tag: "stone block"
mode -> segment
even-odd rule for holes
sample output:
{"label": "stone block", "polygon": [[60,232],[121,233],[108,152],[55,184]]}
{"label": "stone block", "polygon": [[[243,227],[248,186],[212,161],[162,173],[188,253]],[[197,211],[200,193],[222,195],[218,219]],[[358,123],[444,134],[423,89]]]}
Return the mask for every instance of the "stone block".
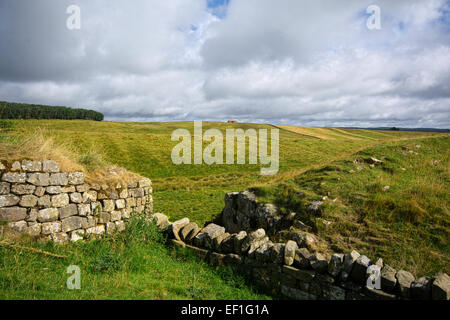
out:
{"label": "stone block", "polygon": [[59,212],[58,209],[54,208],[47,208],[49,209],[45,209],[39,210],[37,219],[38,221],[43,223],[45,222],[49,222],[56,221],[57,220],[59,216]]}
{"label": "stone block", "polygon": [[71,216],[77,215],[78,213],[77,205],[75,204],[70,204],[66,206],[59,208],[59,215],[61,220]]}
{"label": "stone block", "polygon": [[42,171],[48,173],[56,173],[60,171],[60,164],[52,160],[44,160],[42,164]]}
{"label": "stone block", "polygon": [[49,186],[50,181],[49,174],[47,173],[29,173],[28,172],[26,181],[36,186]]}
{"label": "stone block", "polygon": [[50,185],[55,186],[67,186],[68,182],[68,173],[53,173],[51,174],[50,175]]}

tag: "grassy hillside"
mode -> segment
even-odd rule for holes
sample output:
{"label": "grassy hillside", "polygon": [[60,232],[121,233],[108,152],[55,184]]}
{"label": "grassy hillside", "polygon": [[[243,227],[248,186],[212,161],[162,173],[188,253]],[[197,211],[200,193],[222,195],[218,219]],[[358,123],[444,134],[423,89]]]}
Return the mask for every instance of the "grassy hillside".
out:
{"label": "grassy hillside", "polygon": [[[449,199],[446,191],[449,185],[449,134],[438,133],[288,127],[280,127],[280,172],[274,176],[260,176],[258,166],[242,165],[175,165],[170,161],[171,150],[178,143],[171,141],[170,136],[174,129],[186,128],[193,132],[193,123],[145,123],[29,120],[18,121],[1,136],[0,155],[10,157],[25,156],[37,137],[47,145],[42,151],[66,154],[68,158],[92,171],[106,164],[114,164],[153,179],[155,210],[167,214],[172,220],[186,216],[201,224],[214,218],[222,211],[224,192],[239,191],[249,187],[259,187],[265,200],[277,202],[289,208],[290,204],[283,200],[283,193],[289,196],[293,190],[306,193],[305,202],[327,196],[331,199],[337,198],[336,202],[326,202],[322,219],[332,222],[329,228],[324,229],[317,219],[303,217],[327,243],[326,249],[343,250],[354,248],[369,255],[381,255],[387,258],[392,265],[414,271],[419,274],[438,269],[448,268],[449,256],[448,207]],[[213,128],[224,130],[228,128],[275,128],[269,125],[210,123],[204,123],[204,129]],[[372,168],[365,164],[354,164],[352,160],[370,156],[387,158],[382,165]],[[391,186],[388,192],[382,190],[387,185]],[[364,167],[360,172],[358,166]]]}

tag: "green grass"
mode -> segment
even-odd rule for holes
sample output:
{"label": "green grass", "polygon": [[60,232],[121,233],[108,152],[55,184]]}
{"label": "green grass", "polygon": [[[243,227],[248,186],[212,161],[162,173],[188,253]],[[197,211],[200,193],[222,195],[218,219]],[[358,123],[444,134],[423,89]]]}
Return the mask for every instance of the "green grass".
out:
{"label": "green grass", "polygon": [[[166,240],[153,224],[135,216],[130,222],[126,231],[76,244],[60,245],[23,240],[23,245],[67,256],[66,260],[17,248],[0,246],[0,299],[125,299],[150,299],[154,300],[183,299],[269,299],[269,296],[263,294],[251,286],[239,272],[230,268],[216,268],[206,264],[185,249],[169,248]],[[81,271],[81,290],[69,290],[65,284],[69,275],[66,268],[72,265],[78,265]]]}
{"label": "green grass", "polygon": [[[219,215],[224,205],[223,199],[226,192],[241,191],[249,187],[255,187],[261,189],[262,199],[296,210],[306,223],[310,224],[321,238],[323,250],[342,251],[355,249],[373,258],[380,255],[392,266],[412,271],[417,275],[430,274],[434,271],[443,270],[449,271],[449,215],[448,211],[449,167],[449,135],[440,133],[312,128],[280,127],[280,172],[274,176],[260,176],[258,166],[244,165],[174,165],[171,160],[171,150],[178,143],[171,141],[170,136],[175,129],[184,128],[193,131],[193,122],[163,123],[147,123],[33,120],[23,121],[14,121],[0,137],[0,145],[19,145],[24,138],[32,136],[38,132],[73,151],[75,160],[91,170],[106,163],[115,164],[152,179],[155,212],[161,212],[169,216],[171,220],[187,217],[201,225]],[[336,202],[326,201],[322,217],[310,217],[303,211],[309,200],[319,199],[329,194],[330,199],[338,198]],[[203,123],[203,129],[216,128],[223,130],[227,128],[258,128],[274,129],[271,125],[208,123]],[[383,165],[372,168],[362,163],[363,171],[358,171],[354,158],[387,156]],[[408,146],[414,153],[404,157],[400,146]],[[306,199],[296,201],[293,192],[305,192]],[[329,227],[325,227],[323,220],[332,222]],[[390,185],[389,191],[382,191],[385,185]],[[415,144],[422,144],[420,149],[415,148]],[[141,286],[137,277],[135,286]],[[433,159],[441,162],[432,165]]]}

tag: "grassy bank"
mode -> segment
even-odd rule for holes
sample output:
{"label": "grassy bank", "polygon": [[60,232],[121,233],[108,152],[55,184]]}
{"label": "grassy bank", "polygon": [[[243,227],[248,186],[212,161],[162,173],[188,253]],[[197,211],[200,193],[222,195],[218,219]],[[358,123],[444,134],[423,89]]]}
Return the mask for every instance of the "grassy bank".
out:
{"label": "grassy bank", "polygon": [[[40,243],[33,240],[22,240],[21,245],[60,255],[67,256],[67,258],[59,258],[21,248],[16,248],[0,245],[0,299],[153,299],[268,299],[269,297],[260,293],[245,281],[244,277],[236,271],[229,268],[215,268],[204,263],[186,250],[167,247],[166,240],[154,225],[136,216],[130,223],[127,231],[107,236],[101,239],[92,239],[82,243],[63,245],[56,245],[52,243]],[[79,266],[81,271],[81,290],[69,290],[66,285],[67,278],[72,274],[67,274],[67,268],[71,265]]]}
{"label": "grassy bank", "polygon": [[[449,166],[450,150],[450,139],[446,137],[432,138],[393,142],[366,149],[342,160],[335,161],[326,166],[304,172],[291,178],[276,186],[262,186],[257,188],[260,200],[280,204],[286,211],[293,210],[300,213],[299,218],[311,227],[314,232],[323,240],[323,250],[346,252],[355,248],[373,258],[380,256],[388,263],[396,268],[404,268],[420,276],[433,274],[438,271],[450,272],[450,195],[448,191],[450,184]],[[313,200],[323,201],[321,213],[317,214],[307,213],[306,206]],[[382,159],[382,163],[370,166],[371,158]]]}

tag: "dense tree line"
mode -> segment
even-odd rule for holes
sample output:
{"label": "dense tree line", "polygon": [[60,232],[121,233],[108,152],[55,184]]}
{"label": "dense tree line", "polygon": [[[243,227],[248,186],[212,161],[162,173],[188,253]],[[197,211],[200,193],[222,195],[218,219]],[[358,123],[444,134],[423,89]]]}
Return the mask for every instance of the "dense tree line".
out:
{"label": "dense tree line", "polygon": [[102,113],[93,110],[81,109],[77,109],[61,106],[52,106],[17,103],[6,102],[0,101],[0,119],[50,119],[73,120],[77,119],[101,121],[105,118]]}

